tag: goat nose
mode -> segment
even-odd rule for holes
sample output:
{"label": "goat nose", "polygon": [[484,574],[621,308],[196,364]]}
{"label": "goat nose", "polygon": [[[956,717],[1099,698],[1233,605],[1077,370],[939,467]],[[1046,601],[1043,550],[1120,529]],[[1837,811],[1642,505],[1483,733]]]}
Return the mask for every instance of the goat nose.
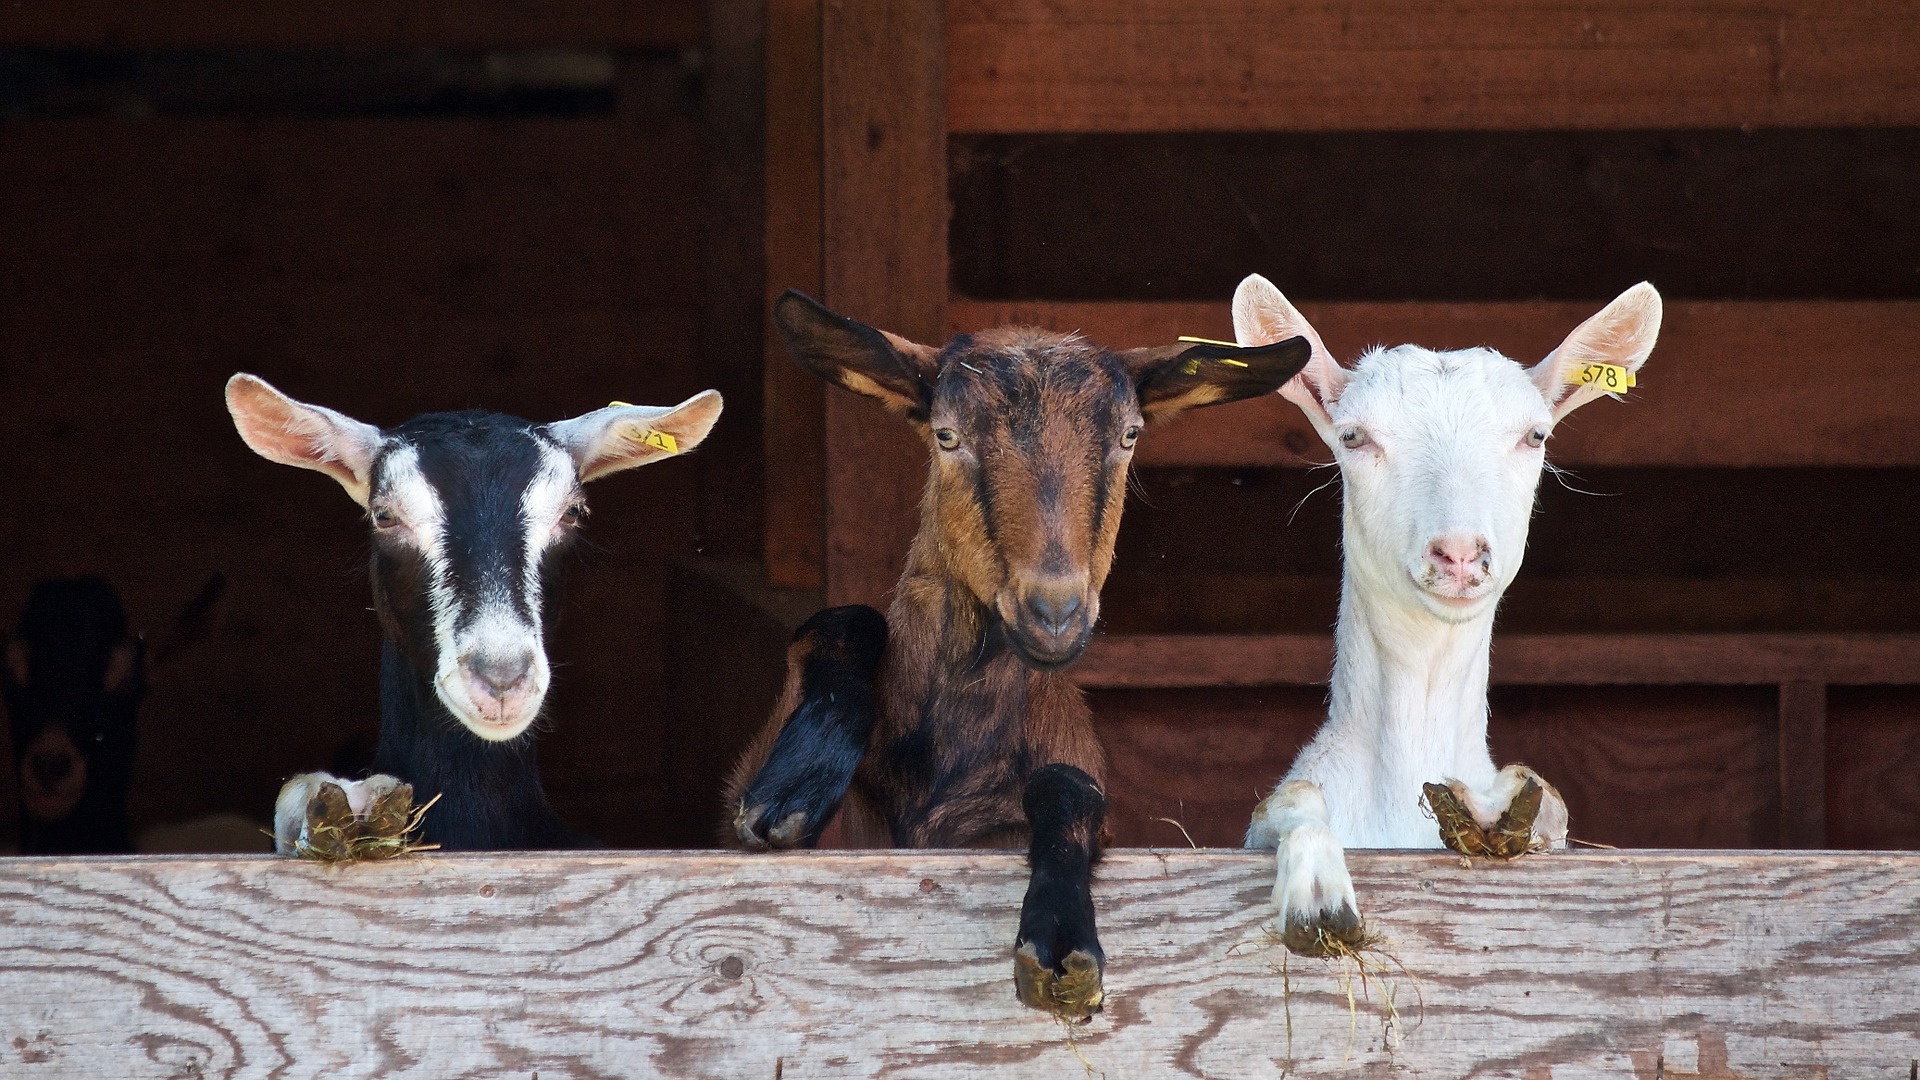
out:
{"label": "goat nose", "polygon": [[516,655],[500,656],[485,655],[472,658],[466,663],[469,671],[496,698],[504,698],[527,680],[534,664],[534,654],[530,649]]}
{"label": "goat nose", "polygon": [[1431,540],[1428,551],[1428,559],[1437,568],[1456,575],[1467,575],[1476,570],[1483,572],[1487,570],[1490,562],[1490,547],[1485,537],[1466,533],[1451,533]]}
{"label": "goat nose", "polygon": [[43,751],[35,754],[28,761],[35,777],[42,785],[51,786],[65,778],[75,765],[70,754]]}
{"label": "goat nose", "polygon": [[1079,589],[1048,588],[1034,590],[1027,600],[1028,608],[1047,630],[1056,634],[1066,631],[1069,621],[1081,610],[1082,600]]}

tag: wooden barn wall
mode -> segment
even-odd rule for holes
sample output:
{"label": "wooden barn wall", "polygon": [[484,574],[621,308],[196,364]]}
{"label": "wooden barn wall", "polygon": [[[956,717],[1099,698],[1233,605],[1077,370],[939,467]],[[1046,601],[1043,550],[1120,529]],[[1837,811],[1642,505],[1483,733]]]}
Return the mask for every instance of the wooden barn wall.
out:
{"label": "wooden barn wall", "polygon": [[[542,768],[559,813],[614,845],[650,844],[665,793],[660,747],[666,568],[676,557],[757,552],[757,327],[727,356],[701,347],[710,321],[739,315],[739,302],[703,305],[704,277],[753,273],[705,255],[706,215],[726,215],[736,192],[714,199],[699,100],[654,94],[647,108],[579,118],[177,116],[0,120],[0,491],[0,619],[11,625],[33,580],[55,574],[103,573],[122,589],[135,624],[157,632],[214,570],[228,575],[230,604],[221,633],[159,674],[143,715],[133,811],[138,826],[233,809],[264,819],[283,775],[369,754],[376,729],[376,650],[361,513],[329,479],[264,462],[241,445],[222,406],[222,382],[236,370],[257,372],[293,394],[383,424],[433,409],[480,407],[548,421],[622,400],[670,402],[720,384],[730,404],[714,438],[753,449],[673,461],[594,484],[588,541],[569,571],[563,616],[548,645],[557,666]],[[1,45],[208,47],[206,24],[91,6],[7,26]],[[616,46],[657,50],[646,69],[696,87],[701,4],[664,5]],[[532,43],[596,47],[590,22],[526,19],[498,4],[473,14],[477,45]],[[432,44],[443,23],[427,6],[382,28],[375,46]],[[355,48],[350,32],[317,24],[279,44]],[[0,776],[0,833],[13,829],[12,780]],[[617,35],[614,5],[601,5],[601,37]],[[273,30],[241,19],[233,34]]]}

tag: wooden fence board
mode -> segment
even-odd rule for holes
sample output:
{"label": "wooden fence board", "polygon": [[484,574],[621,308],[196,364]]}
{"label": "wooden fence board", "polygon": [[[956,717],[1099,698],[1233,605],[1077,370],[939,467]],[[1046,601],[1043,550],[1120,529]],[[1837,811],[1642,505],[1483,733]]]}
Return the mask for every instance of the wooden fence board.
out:
{"label": "wooden fence board", "polygon": [[[937,1077],[1080,1076],[1083,1068],[1060,1025],[1015,1004],[1007,956],[1026,872],[1019,856],[987,853],[898,852],[760,857],[704,854],[441,856],[342,869],[256,858],[11,860],[0,866],[0,1005],[8,1076],[414,1076]],[[1426,853],[1366,853],[1353,858],[1356,888],[1401,967],[1362,986],[1328,962],[1289,961],[1259,945],[1273,858],[1261,853],[1124,850],[1106,859],[1095,887],[1109,964],[1110,1007],[1073,1038],[1093,1075],[1516,1077],[1905,1077],[1920,1052],[1920,854],[1570,853],[1497,866]]]}
{"label": "wooden fence board", "polygon": [[[1920,685],[1920,634],[1776,633],[1683,634],[1621,633],[1617,634],[1500,634],[1494,639],[1492,682],[1505,685],[1748,685],[1800,683],[1871,685]],[[1119,634],[1097,636],[1069,672],[1085,688],[1163,688],[1325,684],[1332,668],[1333,638],[1327,634]]]}
{"label": "wooden fence board", "polygon": [[[1675,302],[1667,303],[1660,342],[1626,405],[1589,405],[1555,432],[1549,456],[1558,464],[1582,466],[1920,466],[1920,378],[1911,358],[1920,354],[1920,302]],[[1302,303],[1300,307],[1338,357],[1348,363],[1369,345],[1414,342],[1438,349],[1487,345],[1529,363],[1543,356],[1601,304],[1560,302],[1411,303]],[[1329,457],[1297,409],[1277,398],[1187,414],[1148,430],[1138,460],[1141,465],[1297,466]],[[1084,333],[1105,345],[1166,344],[1181,334],[1232,337],[1227,303],[954,303],[948,309],[953,326],[968,329],[1017,321]]]}
{"label": "wooden fence board", "polygon": [[1304,130],[1587,129],[1893,125],[1920,122],[1920,13],[1899,0],[1842,4],[1792,0],[1762,5],[1726,0],[1675,5],[1652,0],[1560,0],[1516,6],[1492,0],[1284,0],[959,0],[949,5],[948,36],[953,75],[948,124],[957,132],[1095,132]]}

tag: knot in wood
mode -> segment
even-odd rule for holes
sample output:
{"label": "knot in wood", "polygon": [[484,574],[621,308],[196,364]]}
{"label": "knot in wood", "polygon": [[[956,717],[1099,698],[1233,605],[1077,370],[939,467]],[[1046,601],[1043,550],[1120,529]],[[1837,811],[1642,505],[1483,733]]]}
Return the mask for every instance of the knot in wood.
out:
{"label": "knot in wood", "polygon": [[744,973],[745,963],[738,955],[729,955],[722,960],[719,965],[719,973],[728,980],[739,980]]}

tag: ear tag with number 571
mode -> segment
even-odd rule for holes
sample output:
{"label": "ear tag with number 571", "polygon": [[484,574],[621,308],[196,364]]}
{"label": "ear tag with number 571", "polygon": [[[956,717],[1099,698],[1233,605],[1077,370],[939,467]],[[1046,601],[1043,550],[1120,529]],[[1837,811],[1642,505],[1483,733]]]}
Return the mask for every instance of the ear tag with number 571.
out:
{"label": "ear tag with number 571", "polygon": [[[679,452],[677,441],[674,436],[665,432],[650,429],[628,434],[634,441],[660,449],[670,454],[675,454]],[[628,403],[621,401],[612,401],[609,407],[633,407]]]}
{"label": "ear tag with number 571", "polygon": [[1637,382],[1634,373],[1624,366],[1599,363],[1581,365],[1573,373],[1569,381],[1581,385],[1589,385],[1611,394],[1623,393],[1635,387]]}

